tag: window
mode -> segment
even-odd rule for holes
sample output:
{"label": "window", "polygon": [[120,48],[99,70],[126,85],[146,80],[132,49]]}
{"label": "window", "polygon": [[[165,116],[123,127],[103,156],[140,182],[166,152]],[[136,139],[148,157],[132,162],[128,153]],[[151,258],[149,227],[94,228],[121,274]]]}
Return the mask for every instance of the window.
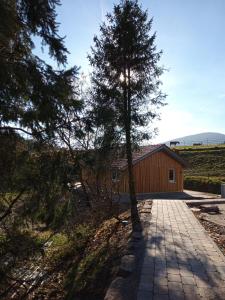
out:
{"label": "window", "polygon": [[119,174],[117,170],[113,170],[112,173],[112,181],[114,182],[119,181]]}
{"label": "window", "polygon": [[169,182],[174,183],[176,182],[176,174],[174,169],[170,169],[169,172]]}

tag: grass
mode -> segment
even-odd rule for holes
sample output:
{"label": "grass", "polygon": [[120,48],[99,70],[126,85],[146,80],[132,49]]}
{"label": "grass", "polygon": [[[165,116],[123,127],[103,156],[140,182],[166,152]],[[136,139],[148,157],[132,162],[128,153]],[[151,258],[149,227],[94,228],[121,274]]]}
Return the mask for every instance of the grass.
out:
{"label": "grass", "polygon": [[[104,266],[108,264],[108,260],[110,254],[108,250],[107,244],[102,244],[96,249],[88,253],[84,257],[79,263],[78,265],[74,265],[70,272],[66,278],[66,285],[69,291],[66,298],[69,299],[74,299],[74,295],[81,294],[79,295],[86,294],[93,294],[94,290],[96,294],[101,294],[98,284],[97,279],[104,269]],[[101,283],[103,282],[103,278],[101,278]]]}
{"label": "grass", "polygon": [[[12,239],[7,240],[4,235],[0,235],[0,256],[4,257],[10,251],[21,253],[21,248],[24,253],[24,257],[18,256],[18,264],[12,267],[20,268],[21,267],[43,270],[49,274],[44,283],[33,292],[30,296],[33,300],[40,295],[45,299],[80,299],[84,300],[89,299],[95,300],[103,299],[107,287],[112,279],[116,274],[120,262],[120,258],[124,255],[126,247],[131,232],[130,211],[125,211],[119,215],[120,219],[128,220],[129,224],[124,227],[123,224],[113,217],[102,222],[96,226],[86,223],[76,225],[69,233],[62,231],[56,233],[51,230],[34,230],[30,229],[22,232],[16,232]],[[0,280],[0,291],[13,282]],[[48,247],[43,246],[47,240]],[[25,253],[28,247],[30,253]],[[12,296],[9,293],[7,300]],[[29,254],[29,262],[27,259]],[[6,270],[2,269],[3,273]]]}
{"label": "grass", "polygon": [[[119,265],[120,258],[124,253],[131,230],[131,225],[124,227],[117,219],[112,218],[104,222],[96,229],[92,238],[86,247],[82,257],[78,263],[74,263],[66,277],[65,284],[66,285],[68,292],[65,299],[74,299],[75,295],[83,299],[102,299],[105,292],[105,288],[109,285],[111,279],[115,274],[116,266]],[[120,215],[121,220],[122,219],[129,217],[129,213],[126,212]]]}
{"label": "grass", "polygon": [[186,150],[190,151],[197,150],[210,150],[225,149],[225,144],[210,144],[206,145],[192,146],[176,146],[171,148],[174,149],[181,151]]}
{"label": "grass", "polygon": [[187,189],[191,189],[193,190],[220,194],[221,184],[223,182],[225,182],[225,144],[219,145],[212,145],[190,146],[179,146],[174,148],[179,151],[180,156],[188,163],[188,167],[184,172],[185,177],[184,180],[184,187]]}
{"label": "grass", "polygon": [[221,188],[221,183],[224,182],[225,182],[225,177],[213,177],[195,176],[186,176],[184,180],[184,188],[187,189],[198,191],[207,192],[209,193],[220,194]]}
{"label": "grass", "polygon": [[188,151],[190,150],[182,151],[180,153],[181,157],[188,163],[188,167],[185,171],[185,175],[188,176],[195,176],[218,177],[225,177],[225,149],[218,149],[220,150],[211,149],[199,151]]}

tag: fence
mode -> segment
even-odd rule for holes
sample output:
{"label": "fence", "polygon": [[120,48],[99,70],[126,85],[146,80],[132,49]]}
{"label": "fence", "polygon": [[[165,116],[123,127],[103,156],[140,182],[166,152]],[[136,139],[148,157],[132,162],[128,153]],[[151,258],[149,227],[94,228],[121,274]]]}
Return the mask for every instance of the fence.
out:
{"label": "fence", "polygon": [[217,140],[219,139],[208,139],[204,140],[174,140],[169,142],[168,144],[175,143],[178,145],[176,146],[192,146],[194,145],[199,146],[206,145],[204,146],[213,145],[224,145],[225,147],[225,139]]}

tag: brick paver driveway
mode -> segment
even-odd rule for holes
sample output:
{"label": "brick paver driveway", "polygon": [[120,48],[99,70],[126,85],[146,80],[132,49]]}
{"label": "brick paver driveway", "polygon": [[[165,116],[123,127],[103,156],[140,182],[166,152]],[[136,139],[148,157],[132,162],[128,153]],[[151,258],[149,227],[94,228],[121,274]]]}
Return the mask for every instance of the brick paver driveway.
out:
{"label": "brick paver driveway", "polygon": [[146,249],[139,287],[137,300],[166,299],[172,300],[187,299],[221,299],[225,300],[225,258],[215,243],[208,235],[204,229],[183,201],[179,200],[154,200],[152,209],[151,222]]}

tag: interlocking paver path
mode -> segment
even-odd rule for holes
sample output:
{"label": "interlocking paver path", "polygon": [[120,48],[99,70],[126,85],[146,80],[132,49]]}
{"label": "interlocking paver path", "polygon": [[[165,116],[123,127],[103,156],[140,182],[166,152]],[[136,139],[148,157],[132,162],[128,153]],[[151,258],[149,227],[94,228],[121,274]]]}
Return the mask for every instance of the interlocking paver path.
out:
{"label": "interlocking paver path", "polygon": [[172,300],[187,299],[213,299],[217,300],[221,299],[225,300],[225,258],[217,246],[204,229],[184,202],[180,200],[154,200],[153,202],[150,226],[138,292],[137,300],[166,299]]}

